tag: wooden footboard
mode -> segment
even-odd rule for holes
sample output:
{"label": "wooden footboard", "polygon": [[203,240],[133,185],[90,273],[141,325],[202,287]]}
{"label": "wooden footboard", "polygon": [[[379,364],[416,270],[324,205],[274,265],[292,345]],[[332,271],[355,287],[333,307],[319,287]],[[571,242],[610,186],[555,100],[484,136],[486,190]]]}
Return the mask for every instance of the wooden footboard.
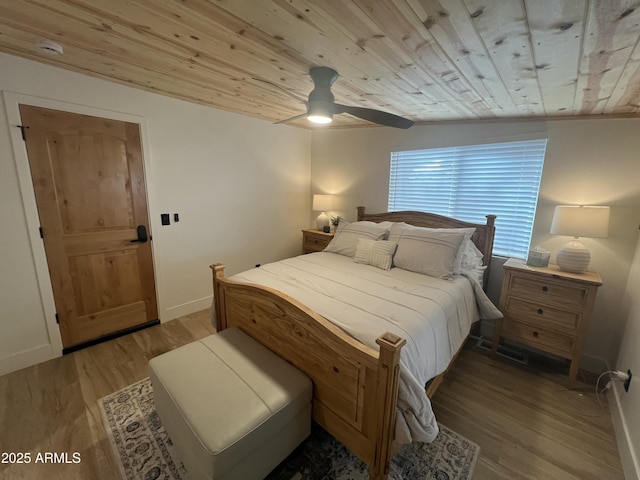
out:
{"label": "wooden footboard", "polygon": [[387,479],[394,447],[393,442],[396,417],[400,352],[405,340],[388,332],[378,338],[379,352],[357,341],[324,318],[294,299],[270,288],[231,281],[225,278],[223,265],[215,263],[212,267],[215,310],[218,331],[234,326],[239,328],[295,366],[311,378],[314,386],[313,418],[369,466],[370,479]]}

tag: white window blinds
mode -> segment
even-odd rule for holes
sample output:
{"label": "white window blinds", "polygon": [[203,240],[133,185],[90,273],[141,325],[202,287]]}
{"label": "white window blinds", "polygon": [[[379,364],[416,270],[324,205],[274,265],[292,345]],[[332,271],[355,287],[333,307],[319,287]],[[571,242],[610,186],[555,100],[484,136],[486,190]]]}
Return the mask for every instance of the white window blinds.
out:
{"label": "white window blinds", "polygon": [[485,223],[487,214],[497,214],[495,239],[493,254],[526,259],[529,248],[547,139],[410,151],[392,152],[388,211],[414,210],[430,212],[476,223]]}

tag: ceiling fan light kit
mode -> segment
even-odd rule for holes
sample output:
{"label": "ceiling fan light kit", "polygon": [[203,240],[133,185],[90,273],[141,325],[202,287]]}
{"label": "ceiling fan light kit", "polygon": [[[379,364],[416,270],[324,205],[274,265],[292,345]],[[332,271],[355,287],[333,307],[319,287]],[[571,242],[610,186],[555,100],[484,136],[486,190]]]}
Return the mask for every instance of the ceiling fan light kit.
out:
{"label": "ceiling fan light kit", "polygon": [[331,123],[333,118],[333,114],[332,110],[333,104],[328,102],[316,100],[314,101],[309,101],[307,109],[307,119],[312,122],[318,124],[326,124]]}

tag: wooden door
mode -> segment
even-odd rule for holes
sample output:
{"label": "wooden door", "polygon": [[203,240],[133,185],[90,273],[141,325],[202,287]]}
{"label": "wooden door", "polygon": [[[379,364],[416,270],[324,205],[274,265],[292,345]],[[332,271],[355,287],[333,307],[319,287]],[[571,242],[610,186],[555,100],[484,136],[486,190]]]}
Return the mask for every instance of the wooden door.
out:
{"label": "wooden door", "polygon": [[138,226],[145,228],[150,241],[145,183],[138,125],[124,122],[24,105],[20,105],[28,155],[62,340],[65,350],[107,336],[132,329],[158,320],[151,242],[138,241]]}

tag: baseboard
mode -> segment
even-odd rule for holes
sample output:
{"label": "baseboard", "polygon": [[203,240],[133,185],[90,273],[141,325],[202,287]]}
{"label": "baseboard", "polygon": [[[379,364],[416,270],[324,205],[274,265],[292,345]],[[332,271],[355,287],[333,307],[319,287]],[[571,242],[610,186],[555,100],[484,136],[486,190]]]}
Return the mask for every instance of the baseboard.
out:
{"label": "baseboard", "polygon": [[625,480],[640,480],[640,460],[637,452],[633,449],[625,417],[620,405],[620,398],[622,385],[614,381],[613,390],[614,404],[610,407],[612,420],[617,441],[619,453],[625,476]]}
{"label": "baseboard", "polygon": [[206,309],[210,309],[213,299],[213,295],[211,295],[206,297],[179,305],[165,308],[160,318],[162,323],[177,318]]}
{"label": "baseboard", "polygon": [[61,356],[62,352],[55,353],[50,344],[46,344],[14,354],[0,359],[0,376],[52,359]]}

